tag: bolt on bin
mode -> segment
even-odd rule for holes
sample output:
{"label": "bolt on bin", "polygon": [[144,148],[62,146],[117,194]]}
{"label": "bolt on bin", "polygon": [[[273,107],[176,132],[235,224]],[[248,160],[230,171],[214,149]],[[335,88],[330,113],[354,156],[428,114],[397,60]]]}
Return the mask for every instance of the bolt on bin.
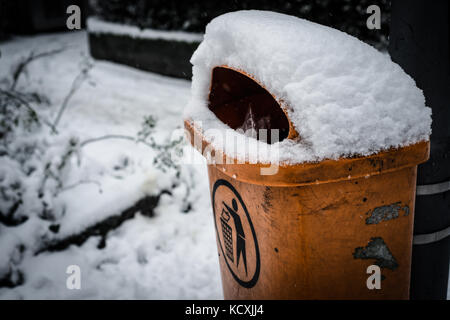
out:
{"label": "bolt on bin", "polygon": [[[209,159],[207,165],[210,184],[212,207],[224,295],[225,299],[409,299],[409,289],[417,165],[429,158],[429,111],[421,101],[401,98],[406,91],[416,96],[421,94],[412,81],[387,58],[355,39],[338,31],[300,19],[276,13],[256,11],[239,11],[218,17],[208,25],[204,40],[192,58],[193,70],[192,97],[185,114],[185,127],[190,143]],[[341,70],[336,63],[344,61],[364,60],[368,57],[375,59],[375,69],[369,61],[366,71],[362,71],[366,88],[359,83],[347,84],[350,92],[369,92],[371,101],[382,109],[384,104],[391,106],[380,111],[367,105],[363,108],[368,114],[350,116],[345,126],[337,122],[319,122],[328,115],[311,116],[321,108],[305,99],[301,105],[293,99],[299,91],[317,103],[324,99],[313,99],[326,89],[340,113],[350,113],[346,105],[347,96],[336,91],[335,87],[341,88],[339,82],[331,81],[333,85],[318,85],[317,91],[308,80],[318,70],[328,77],[336,77],[345,82],[353,76],[353,61]],[[367,126],[386,140],[400,138],[395,130],[405,124],[414,133],[406,143],[383,144],[376,148],[374,143],[370,144],[374,150],[357,151],[349,141],[358,141],[342,133],[349,132],[365,137],[360,125],[369,116]],[[411,101],[419,106],[408,110],[414,117],[408,116],[389,132],[383,130],[382,120],[386,113],[395,120],[399,109]],[[371,73],[377,70],[395,82],[395,87],[386,86],[392,99],[377,95],[381,83],[372,88]],[[306,130],[308,126],[313,131],[326,125],[336,138],[332,144]],[[345,145],[351,150],[334,158],[328,148],[319,152],[321,143],[332,149]],[[308,59],[319,57],[321,52],[323,56],[314,66],[295,59],[282,59],[291,55]],[[275,171],[265,175],[263,170],[274,165],[273,150],[279,150]],[[258,147],[270,152],[267,156],[255,160],[253,153],[261,154]],[[340,50],[331,59],[324,44]],[[231,143],[220,135],[227,130],[234,135]],[[249,154],[243,157],[238,151],[247,143]],[[296,87],[295,93],[289,93],[288,87]],[[242,138],[245,143],[235,142],[234,138]],[[272,38],[277,42],[265,47]],[[292,63],[300,65],[301,74]],[[251,136],[244,135],[248,129],[252,132]],[[274,55],[273,49],[283,50]],[[328,119],[340,118],[338,114]]]}

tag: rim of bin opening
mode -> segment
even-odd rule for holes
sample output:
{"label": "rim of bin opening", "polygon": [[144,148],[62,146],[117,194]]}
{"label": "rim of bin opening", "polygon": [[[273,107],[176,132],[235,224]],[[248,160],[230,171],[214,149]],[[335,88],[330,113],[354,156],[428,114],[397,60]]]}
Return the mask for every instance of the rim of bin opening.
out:
{"label": "rim of bin opening", "polygon": [[[202,143],[200,151],[202,155],[207,146],[212,153],[211,158],[221,159],[220,163],[207,163],[215,166],[228,176],[241,181],[257,184],[263,183],[269,186],[284,186],[318,184],[349,180],[390,172],[417,165],[428,160],[430,152],[430,141],[426,140],[399,148],[392,148],[367,156],[344,157],[337,159],[327,159],[316,162],[309,162],[294,164],[283,163],[273,164],[241,162],[219,150],[214,149],[200,131],[196,129],[192,119],[185,119],[185,129],[189,134],[191,140],[190,142],[195,148],[200,147],[194,145],[195,136],[201,136]],[[271,95],[285,115],[289,125],[289,132],[286,139],[297,140],[301,138],[292,123],[287,111],[288,107],[285,102],[275,96],[253,76],[243,70],[223,65],[219,65],[211,69],[210,94],[213,84],[213,73],[216,68],[225,68],[239,73],[249,78]],[[274,168],[275,164],[276,174],[261,175],[261,169]]]}
{"label": "rim of bin opening", "polygon": [[[310,162],[294,164],[283,163],[275,164],[240,162],[221,151],[213,148],[198,129],[196,129],[192,120],[188,119],[184,121],[185,129],[189,134],[190,142],[202,155],[207,146],[211,152],[211,158],[223,160],[215,163],[207,163],[215,166],[229,177],[245,182],[256,184],[262,184],[270,186],[283,186],[319,184],[350,180],[377,175],[415,166],[428,160],[430,152],[430,141],[424,141],[398,148],[392,148],[367,156],[358,156],[335,159],[327,159],[317,162]],[[274,175],[261,175],[261,169],[274,168],[278,169]],[[195,136],[201,136],[201,146],[194,146]]]}
{"label": "rim of bin opening", "polygon": [[241,74],[245,76],[253,81],[268,93],[274,100],[278,105],[278,106],[282,111],[284,113],[289,125],[289,130],[288,135],[286,139],[296,140],[300,139],[299,135],[294,126],[291,120],[287,111],[288,106],[283,100],[278,98],[271,92],[257,79],[252,75],[241,69],[228,66],[224,64],[216,66],[211,69],[211,82],[210,82],[208,98],[211,93],[213,84],[213,73],[216,68],[222,68],[231,70]]}

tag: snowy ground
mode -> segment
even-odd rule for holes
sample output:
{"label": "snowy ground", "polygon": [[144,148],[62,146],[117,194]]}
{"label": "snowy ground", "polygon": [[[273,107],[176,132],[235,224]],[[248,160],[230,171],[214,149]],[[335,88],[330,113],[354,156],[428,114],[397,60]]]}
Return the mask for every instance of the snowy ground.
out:
{"label": "snowy ground", "polygon": [[[24,277],[24,283],[12,289],[0,288],[0,298],[43,298],[204,299],[221,299],[222,295],[217,255],[205,165],[184,165],[178,183],[172,172],[163,172],[153,166],[154,150],[142,144],[120,139],[108,139],[90,144],[83,148],[80,163],[73,164],[66,178],[68,189],[60,193],[57,200],[65,204],[65,214],[50,223],[33,216],[20,226],[8,227],[0,224],[0,277],[9,270],[20,270]],[[61,119],[59,131],[82,140],[103,136],[107,134],[136,136],[145,115],[152,115],[157,119],[155,139],[162,140],[170,136],[173,130],[182,126],[182,110],[189,97],[190,85],[188,81],[172,79],[110,63],[96,61],[89,73],[89,77],[71,99]],[[33,50],[37,53],[64,47],[64,52],[34,61],[28,66],[26,74],[20,78],[18,87],[43,92],[49,99],[54,112],[62,102],[88,53],[86,35],[83,31],[18,39],[1,45],[0,73],[3,78],[15,62]],[[35,253],[40,247],[35,243],[44,238],[60,239],[78,232],[108,216],[119,214],[146,195],[156,194],[163,189],[169,189],[173,195],[163,194],[152,218],[138,214],[107,235],[105,249],[98,249],[99,237],[90,237],[81,247],[71,246],[64,251]],[[68,290],[66,286],[66,268],[70,265],[80,265],[82,276],[82,290]],[[61,227],[55,236],[44,227],[56,223]],[[25,252],[21,253],[16,249],[20,243],[26,246]],[[183,213],[187,202],[192,206],[188,213]]]}
{"label": "snowy ground", "polygon": [[[222,299],[220,276],[210,204],[206,169],[204,163],[182,166],[179,179],[171,170],[163,171],[155,167],[153,160],[157,155],[155,150],[135,141],[123,139],[106,139],[85,146],[79,156],[73,158],[70,168],[64,176],[65,189],[56,196],[54,206],[64,205],[64,213],[50,220],[44,220],[32,214],[27,221],[17,226],[6,226],[0,223],[0,279],[12,272],[13,278],[23,274],[23,283],[13,288],[0,288],[0,299],[32,298],[53,299]],[[60,138],[51,138],[52,148],[67,137],[76,137],[81,141],[106,135],[136,136],[144,117],[150,115],[157,119],[154,136],[157,141],[167,140],[174,130],[182,126],[182,110],[189,99],[190,85],[188,81],[172,79],[110,63],[95,61],[88,78],[70,100],[59,126]],[[87,39],[84,31],[17,39],[0,45],[0,81],[10,72],[11,66],[33,50],[37,53],[65,47],[63,52],[33,61],[19,80],[17,89],[41,92],[50,99],[50,113],[55,114],[68,92],[83,63],[88,59]],[[171,194],[162,194],[153,218],[139,213],[107,234],[105,247],[99,250],[100,236],[91,236],[80,246],[73,245],[59,251],[42,250],[42,241],[57,241],[77,234],[107,217],[118,215],[144,197],[159,194],[162,190],[169,190]],[[69,265],[78,265],[81,269],[81,290],[69,290],[66,286],[66,270]],[[49,226],[59,225],[58,232],[49,231]]]}

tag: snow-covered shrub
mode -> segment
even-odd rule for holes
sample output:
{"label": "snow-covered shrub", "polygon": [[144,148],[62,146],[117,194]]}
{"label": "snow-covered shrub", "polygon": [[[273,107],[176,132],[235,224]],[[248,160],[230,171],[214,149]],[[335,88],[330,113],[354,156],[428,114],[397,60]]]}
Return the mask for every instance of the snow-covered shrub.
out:
{"label": "snow-covered shrub", "polygon": [[[0,222],[0,299],[54,298],[178,298],[221,297],[220,284],[212,220],[207,219],[211,204],[208,195],[207,173],[203,165],[182,165],[172,161],[180,169],[178,177],[176,169],[158,165],[166,162],[153,159],[163,159],[170,153],[169,146],[174,144],[178,150],[178,132],[183,133],[181,115],[190,95],[190,82],[160,76],[105,62],[96,62],[87,79],[71,98],[67,98],[75,79],[80,72],[80,62],[87,53],[86,32],[69,32],[16,39],[2,45],[0,63],[0,88],[6,92],[37,93],[46,101],[29,103],[36,113],[39,123],[28,133],[20,133],[14,125],[10,141],[17,144],[17,136],[29,141],[46,141],[46,147],[39,149],[42,154],[54,155],[51,168],[57,169],[58,160],[70,150],[60,181],[64,184],[57,196],[51,197],[53,207],[64,208],[62,216],[44,220],[38,215],[26,213],[29,219],[19,224],[8,226]],[[37,53],[46,51],[56,47],[68,48],[59,54],[35,61],[26,67],[15,87],[11,90],[13,74],[17,64],[30,49]],[[66,290],[66,267],[73,264],[79,265],[83,274],[82,290]],[[56,128],[51,128],[63,104],[68,99],[66,107]],[[13,173],[21,171],[21,163],[6,156],[8,163],[18,168]],[[24,187],[30,186],[27,175],[18,175]],[[203,164],[201,156],[194,153],[194,163]],[[40,168],[46,168],[37,157],[33,156]],[[27,107],[19,118],[25,119]],[[51,177],[47,186],[57,182]]]}
{"label": "snow-covered shrub", "polygon": [[32,53],[26,58],[18,62],[11,72],[11,79],[3,79],[0,91],[0,216],[0,222],[6,225],[19,225],[33,215],[45,220],[54,220],[64,214],[64,206],[53,201],[55,197],[63,187],[64,176],[70,168],[70,158],[76,150],[77,138],[58,132],[57,127],[58,121],[70,98],[79,86],[79,82],[85,78],[90,66],[83,67],[59,111],[56,119],[52,122],[52,111],[49,107],[49,100],[40,93],[15,89],[18,79],[25,69],[27,64],[38,58],[60,52],[59,51],[36,54]]}
{"label": "snow-covered shrub", "polygon": [[[92,65],[91,60],[82,60],[79,73],[74,79],[70,88],[60,105],[56,105],[41,93],[29,91],[31,86],[19,86],[18,82],[22,75],[27,72],[27,66],[36,59],[58,53],[62,50],[55,50],[36,54],[32,52],[14,64],[10,71],[10,75],[0,80],[0,259],[0,287],[10,287],[18,285],[25,281],[19,267],[24,255],[29,253],[36,254],[49,246],[58,247],[60,241],[69,245],[72,238],[78,241],[75,234],[62,239],[56,239],[61,223],[67,212],[67,197],[62,193],[71,193],[78,186],[84,183],[96,183],[100,191],[97,196],[101,195],[102,184],[93,180],[85,180],[90,178],[89,172],[82,172],[83,151],[86,146],[107,139],[124,139],[134,143],[144,144],[154,150],[155,157],[152,161],[156,167],[174,178],[172,187],[175,188],[184,177],[180,177],[180,168],[170,157],[171,149],[177,148],[181,141],[160,142],[153,137],[156,120],[153,116],[145,116],[140,130],[135,136],[114,134],[82,139],[60,124],[71,99],[84,82]],[[143,204],[138,203],[134,206],[144,214],[145,210],[152,210],[159,196],[145,198],[149,195],[143,194],[136,197],[142,197]],[[121,220],[122,208],[116,208],[117,212],[111,214],[116,215],[120,221],[133,216],[134,208]],[[132,159],[125,157],[119,166],[127,167]]]}
{"label": "snow-covered shrub", "polygon": [[[0,95],[0,164],[0,221],[7,225],[16,225],[26,220],[31,213],[44,217],[52,216],[48,213],[52,205],[48,193],[55,193],[54,187],[58,184],[52,183],[52,189],[47,183],[51,178],[54,159],[49,158],[47,154],[49,142],[44,133],[44,120],[38,117],[34,107],[42,107],[46,104],[38,94],[30,95],[26,93],[1,90]],[[60,169],[64,167],[59,165]]]}

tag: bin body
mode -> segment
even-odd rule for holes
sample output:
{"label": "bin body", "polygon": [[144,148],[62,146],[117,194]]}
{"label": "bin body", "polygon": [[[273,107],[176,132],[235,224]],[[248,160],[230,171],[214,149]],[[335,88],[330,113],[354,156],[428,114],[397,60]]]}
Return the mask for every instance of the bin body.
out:
{"label": "bin body", "polygon": [[[209,165],[210,188],[215,192],[212,198],[224,295],[228,299],[409,299],[409,287],[414,202],[415,194],[416,167],[405,168],[401,170],[371,177],[314,185],[279,187],[271,187],[243,182],[228,176],[215,166]],[[222,227],[221,214],[224,204],[231,204],[234,198],[238,204],[238,214],[244,229],[247,270],[246,274],[242,253],[240,253],[240,263],[237,267],[237,249],[231,251],[234,259],[230,259],[227,240]],[[378,263],[386,266],[380,269],[383,277],[380,290],[367,288],[366,281],[370,275],[366,273],[368,266]],[[232,234],[232,248],[236,248],[239,234]],[[367,246],[381,252],[371,254]],[[235,276],[246,283],[236,282]],[[253,282],[249,284],[255,276],[255,272],[259,272]]]}
{"label": "bin body", "polygon": [[[208,164],[212,206],[224,294],[225,299],[409,299],[409,289],[415,192],[417,164],[426,161],[429,155],[429,142],[421,142],[411,146],[379,153],[371,156],[336,160],[326,160],[318,163],[279,167],[277,175],[260,175],[261,164],[229,164],[225,162]],[[373,273],[367,274],[367,268],[371,265],[379,265],[381,272],[381,289],[368,289],[367,280]],[[185,126],[193,144],[195,133],[194,126],[186,121]],[[205,150],[209,143],[203,140],[200,151]]]}

